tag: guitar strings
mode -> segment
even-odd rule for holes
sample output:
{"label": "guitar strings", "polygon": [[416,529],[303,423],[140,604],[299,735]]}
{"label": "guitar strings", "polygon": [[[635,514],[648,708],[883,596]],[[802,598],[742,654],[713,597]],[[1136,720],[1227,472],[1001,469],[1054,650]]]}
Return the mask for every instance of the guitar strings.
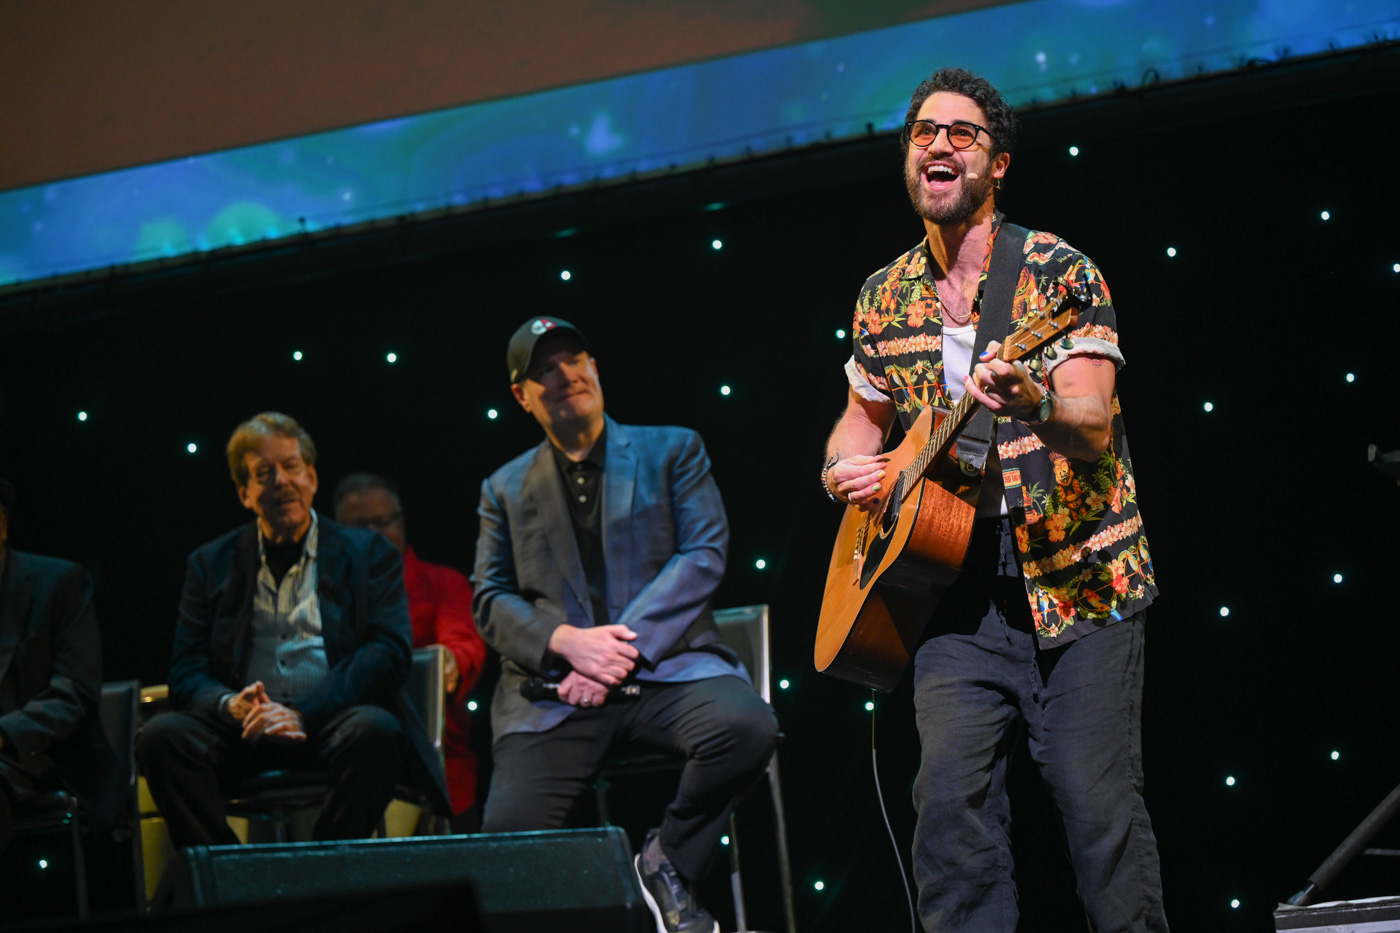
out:
{"label": "guitar strings", "polygon": [[[954,430],[961,430],[965,418],[976,404],[971,395],[964,395],[952,408],[920,452],[900,475],[904,482],[900,505],[918,488],[914,481],[923,475],[935,455],[945,448]],[[1003,355],[1008,347],[1015,346],[1023,355],[1028,350],[1022,342],[1028,336],[1035,337],[1038,345],[1046,339],[1041,329],[1058,313],[1060,308],[1072,295],[1068,290],[1054,300],[1048,307],[1038,310],[1027,318],[1016,332],[1007,338],[998,354],[998,358],[1005,359]],[[1067,286],[1063,277],[1059,281]]]}

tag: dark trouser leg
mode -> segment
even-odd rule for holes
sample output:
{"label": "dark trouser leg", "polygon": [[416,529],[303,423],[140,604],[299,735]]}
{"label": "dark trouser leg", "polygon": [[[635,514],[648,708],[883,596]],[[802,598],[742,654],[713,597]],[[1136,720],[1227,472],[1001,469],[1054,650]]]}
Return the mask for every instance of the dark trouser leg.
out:
{"label": "dark trouser leg", "polygon": [[1138,614],[1042,655],[1039,668],[1044,681],[1039,710],[1028,710],[1030,749],[1061,812],[1081,898],[1097,933],[1126,933],[1130,931],[1166,931],[1156,840],[1142,798],[1143,780],[1140,735],[1140,712],[1143,676],[1143,614]]}
{"label": "dark trouser leg", "polygon": [[589,789],[602,764],[620,716],[621,705],[613,700],[601,707],[577,710],[545,733],[510,733],[498,738],[493,745],[494,767],[482,822],[482,832],[513,832],[562,828],[567,826],[578,799]]}
{"label": "dark trouser leg", "polygon": [[362,705],[348,708],[332,718],[312,741],[317,755],[317,762],[328,772],[328,791],[325,803],[313,831],[315,840],[359,839],[371,836],[392,797],[401,760],[411,753],[402,725],[394,714],[378,706]]}
{"label": "dark trouser leg", "polygon": [[995,520],[978,522],[961,577],[945,596],[929,627],[929,637],[915,654],[914,698],[922,758],[913,793],[918,814],[913,854],[914,875],[919,891],[919,912],[926,931],[1011,932],[1017,927],[1018,912],[1010,843],[1010,808],[1005,785],[1008,762],[1021,733],[1023,698],[1030,693],[1034,667],[1034,645],[1024,588],[1006,537]]}
{"label": "dark trouser leg", "polygon": [[739,800],[762,774],[777,743],[777,721],[772,710],[749,685],[736,677],[724,676],[686,683],[643,686],[643,696],[629,705],[626,716],[628,738],[688,758],[675,799],[668,807],[659,832],[661,848],[686,882],[701,878]]}
{"label": "dark trouser leg", "polygon": [[164,818],[175,846],[238,844],[239,840],[225,821],[224,803],[219,784],[219,772],[227,766],[229,744],[241,741],[235,727],[223,728],[191,713],[173,712],[152,719],[144,725],[138,737],[137,754],[142,773],[146,776],[152,797]]}

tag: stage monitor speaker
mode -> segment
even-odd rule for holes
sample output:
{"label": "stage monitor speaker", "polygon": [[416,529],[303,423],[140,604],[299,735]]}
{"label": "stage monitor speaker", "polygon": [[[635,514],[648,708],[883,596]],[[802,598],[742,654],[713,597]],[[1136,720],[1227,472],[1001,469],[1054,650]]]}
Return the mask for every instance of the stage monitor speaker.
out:
{"label": "stage monitor speaker", "polygon": [[1276,932],[1281,933],[1343,933],[1350,930],[1359,933],[1386,933],[1400,930],[1400,897],[1379,897],[1357,901],[1338,901],[1303,907],[1281,905],[1274,913]]}
{"label": "stage monitor speaker", "polygon": [[472,884],[486,933],[554,933],[563,928],[585,933],[642,933],[652,922],[631,867],[630,851],[624,831],[616,827],[466,836],[419,837],[311,843],[187,848],[171,865],[171,909],[206,908],[311,899],[464,882]]}

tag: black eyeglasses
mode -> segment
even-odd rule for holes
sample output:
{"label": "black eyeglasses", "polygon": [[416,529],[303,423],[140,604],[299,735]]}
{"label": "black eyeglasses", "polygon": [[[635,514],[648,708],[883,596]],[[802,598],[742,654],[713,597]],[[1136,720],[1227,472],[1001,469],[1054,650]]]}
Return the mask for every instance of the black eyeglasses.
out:
{"label": "black eyeglasses", "polygon": [[940,130],[946,130],[951,147],[960,150],[968,149],[976,143],[979,132],[984,133],[995,143],[995,137],[986,128],[974,123],[960,121],[949,124],[942,124],[927,120],[914,120],[906,123],[903,132],[905,141],[920,149],[926,149],[935,141]]}

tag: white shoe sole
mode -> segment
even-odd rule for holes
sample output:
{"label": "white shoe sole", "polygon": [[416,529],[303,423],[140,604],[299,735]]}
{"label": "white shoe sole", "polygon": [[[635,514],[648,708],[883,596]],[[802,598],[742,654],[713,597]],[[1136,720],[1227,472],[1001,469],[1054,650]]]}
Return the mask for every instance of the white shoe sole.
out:
{"label": "white shoe sole", "polygon": [[[640,853],[634,857],[634,873],[645,901],[656,923],[658,933],[669,933],[666,928],[658,905],[650,893],[640,873]],[[720,933],[720,925],[715,920],[711,933]]]}

